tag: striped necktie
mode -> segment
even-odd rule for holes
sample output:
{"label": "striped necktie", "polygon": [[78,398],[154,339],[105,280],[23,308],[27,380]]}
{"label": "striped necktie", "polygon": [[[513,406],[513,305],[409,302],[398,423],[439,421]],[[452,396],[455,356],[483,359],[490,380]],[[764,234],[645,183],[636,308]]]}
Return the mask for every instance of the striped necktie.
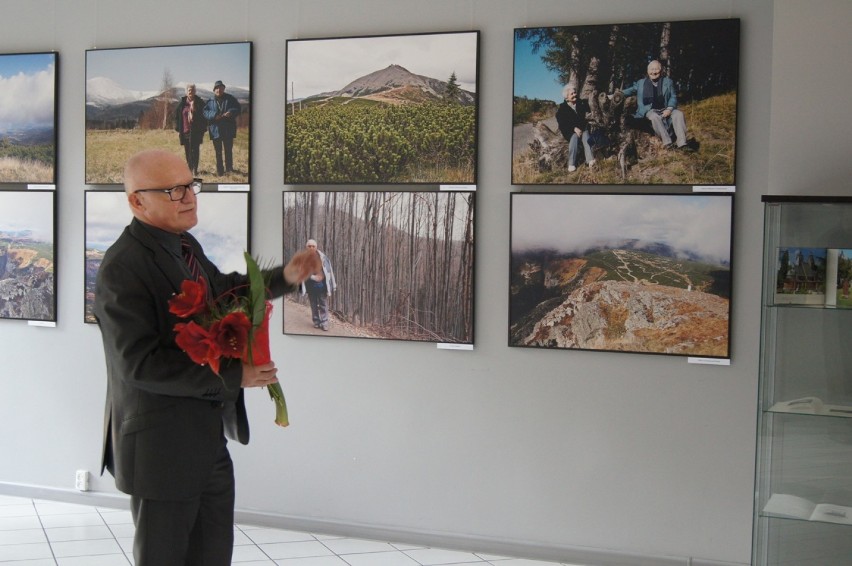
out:
{"label": "striped necktie", "polygon": [[189,240],[185,235],[180,236],[182,256],[188,267],[193,280],[196,281],[203,277],[200,263]]}

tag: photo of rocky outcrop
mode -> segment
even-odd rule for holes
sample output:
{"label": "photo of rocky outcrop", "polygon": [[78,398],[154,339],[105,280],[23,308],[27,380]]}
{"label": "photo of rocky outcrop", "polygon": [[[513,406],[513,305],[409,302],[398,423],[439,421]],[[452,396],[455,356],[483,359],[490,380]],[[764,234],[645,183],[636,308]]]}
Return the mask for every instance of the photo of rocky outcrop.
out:
{"label": "photo of rocky outcrop", "polygon": [[509,345],[514,346],[635,352],[724,358],[729,356],[731,275],[730,254],[732,199],[730,195],[608,195],[513,193]]}
{"label": "photo of rocky outcrop", "polygon": [[0,318],[42,321],[55,321],[55,288],[53,215],[54,211],[54,193],[50,191],[41,192],[31,191],[2,191],[0,195]]}

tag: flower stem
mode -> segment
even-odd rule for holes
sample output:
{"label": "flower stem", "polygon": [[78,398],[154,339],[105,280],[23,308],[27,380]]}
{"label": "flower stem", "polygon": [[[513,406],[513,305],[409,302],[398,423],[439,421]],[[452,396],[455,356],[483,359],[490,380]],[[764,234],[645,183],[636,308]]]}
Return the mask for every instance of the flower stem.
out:
{"label": "flower stem", "polygon": [[276,412],[275,423],[281,427],[285,427],[289,425],[289,420],[285,397],[279,383],[274,383],[266,387],[267,388],[271,399],[275,402],[276,408]]}

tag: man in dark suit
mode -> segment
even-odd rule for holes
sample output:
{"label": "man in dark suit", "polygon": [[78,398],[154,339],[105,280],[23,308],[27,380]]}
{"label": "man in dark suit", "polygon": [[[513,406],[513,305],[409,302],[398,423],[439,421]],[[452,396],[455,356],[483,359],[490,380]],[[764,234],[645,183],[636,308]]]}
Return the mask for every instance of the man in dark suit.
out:
{"label": "man in dark suit", "polygon": [[[233,359],[221,365],[218,377],[209,367],[195,364],[175,343],[174,325],[180,320],[169,312],[168,301],[192,273],[181,252],[181,237],[187,241],[214,296],[248,282],[246,276],[237,273],[223,274],[206,258],[200,245],[187,231],[197,224],[197,193],[201,188],[201,180],[194,180],[183,158],[163,150],[150,150],[132,156],[126,164],[124,178],[127,197],[134,219],[105,255],[97,276],[94,312],[102,333],[107,369],[107,390],[102,470],[109,469],[119,490],[131,495],[131,509],[135,523],[134,556],[136,566],[229,566],[233,548],[234,474],[225,436],[245,444],[250,439],[243,388],[267,386],[278,381],[274,362],[255,366]],[[274,297],[293,290],[316,269],[315,261],[305,253],[295,255],[287,266],[269,271],[269,290]]]}

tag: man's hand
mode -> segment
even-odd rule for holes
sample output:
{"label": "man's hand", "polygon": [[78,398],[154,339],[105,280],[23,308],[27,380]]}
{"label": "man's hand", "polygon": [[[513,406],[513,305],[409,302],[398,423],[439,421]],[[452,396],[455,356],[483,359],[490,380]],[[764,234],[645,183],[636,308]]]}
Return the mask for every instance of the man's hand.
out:
{"label": "man's hand", "polygon": [[302,250],[294,255],[284,268],[283,273],[286,281],[291,285],[300,283],[307,279],[311,274],[322,271],[322,263],[319,255],[316,251],[306,250]]}
{"label": "man's hand", "polygon": [[269,363],[255,366],[250,364],[242,364],[243,371],[242,376],[241,387],[245,388],[266,386],[278,382],[277,375],[277,369],[273,361]]}

